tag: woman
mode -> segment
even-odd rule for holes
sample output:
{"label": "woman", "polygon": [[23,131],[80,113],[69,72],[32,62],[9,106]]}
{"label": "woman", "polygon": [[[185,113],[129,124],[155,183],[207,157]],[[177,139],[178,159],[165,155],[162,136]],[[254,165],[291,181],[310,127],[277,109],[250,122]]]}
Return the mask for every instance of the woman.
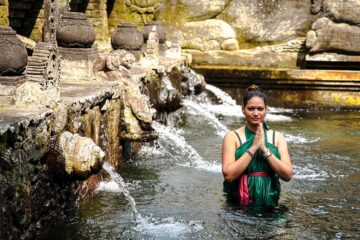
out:
{"label": "woman", "polygon": [[266,100],[266,96],[256,85],[252,85],[246,89],[243,102],[242,110],[246,120],[246,126],[241,127],[233,131],[228,131],[224,138],[222,149],[222,171],[225,179],[224,184],[224,189],[231,198],[235,198],[244,206],[250,204],[258,206],[272,207],[277,206],[280,193],[280,186],[279,177],[285,181],[289,181],[292,177],[292,166],[286,142],[282,133],[268,129],[264,122],[267,110]]}

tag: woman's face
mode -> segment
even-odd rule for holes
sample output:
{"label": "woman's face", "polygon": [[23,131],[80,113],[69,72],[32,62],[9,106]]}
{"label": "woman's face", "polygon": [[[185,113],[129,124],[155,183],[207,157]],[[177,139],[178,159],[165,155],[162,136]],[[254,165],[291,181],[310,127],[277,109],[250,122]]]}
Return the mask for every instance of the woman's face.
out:
{"label": "woman's face", "polygon": [[245,117],[248,124],[249,125],[256,126],[264,121],[266,114],[267,110],[263,99],[259,97],[255,96],[248,100],[246,106],[243,106],[243,113]]}

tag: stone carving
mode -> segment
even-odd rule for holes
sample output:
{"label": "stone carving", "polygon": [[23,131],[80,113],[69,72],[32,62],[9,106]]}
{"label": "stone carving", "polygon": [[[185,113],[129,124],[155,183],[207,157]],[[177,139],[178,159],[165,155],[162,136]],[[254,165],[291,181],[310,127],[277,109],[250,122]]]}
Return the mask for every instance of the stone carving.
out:
{"label": "stone carving", "polygon": [[290,0],[242,0],[240,1],[230,1],[226,7],[216,18],[225,21],[234,29],[238,41],[242,44],[239,48],[249,48],[258,46],[260,42],[266,44],[272,43],[276,44],[297,37],[305,35],[308,30],[309,25],[314,21],[314,17],[309,10],[311,3],[310,1]]}
{"label": "stone carving", "polygon": [[114,50],[115,49],[135,50],[139,50],[144,42],[143,35],[136,27],[136,24],[132,23],[122,23],[116,28],[111,37],[111,44]]}
{"label": "stone carving", "polygon": [[178,59],[181,58],[181,50],[182,38],[182,34],[180,30],[175,30],[177,31],[174,31],[170,47],[166,50],[165,55],[168,58]]}
{"label": "stone carving", "polygon": [[146,43],[146,47],[145,58],[142,59],[141,62],[144,66],[149,65],[147,66],[158,65],[159,61],[159,42],[156,29],[156,26],[153,26]]}
{"label": "stone carving", "polygon": [[154,14],[162,3],[162,0],[126,0],[126,4],[130,9],[131,11],[139,13],[141,16],[144,24],[146,24],[148,23],[148,19],[147,15],[149,15],[151,19],[153,18]]}
{"label": "stone carving", "polygon": [[143,31],[145,41],[149,39],[149,35],[151,31],[152,31],[154,26],[156,27],[157,35],[158,39],[161,44],[166,42],[167,36],[167,32],[163,25],[158,21],[151,21],[150,23],[146,24]]}
{"label": "stone carving", "polygon": [[328,51],[343,51],[347,52],[360,53],[360,27],[354,26],[349,25],[344,23],[335,23],[329,19],[324,17],[317,20],[312,26],[312,30],[307,33],[306,45],[310,50],[311,53],[325,52]]}
{"label": "stone carving", "polygon": [[61,69],[60,68],[60,60],[57,53],[57,46],[51,43],[40,42],[37,43],[33,52],[32,56],[29,57],[29,62],[26,70],[27,78],[30,81],[39,83],[42,87],[43,90],[53,87],[59,87],[59,82]]}
{"label": "stone carving", "polygon": [[60,19],[58,28],[56,36],[59,46],[73,48],[90,48],[93,44],[95,40],[96,36],[95,31],[93,27],[86,17],[84,13],[76,12],[65,12],[60,15]]}
{"label": "stone carving", "polygon": [[58,6],[59,2],[58,0],[45,0],[43,5],[44,11],[44,20],[45,18],[43,33],[43,41],[49,43],[56,44],[56,32],[58,27],[59,17],[59,10],[60,6]]}
{"label": "stone carving", "polygon": [[82,137],[77,134],[73,134],[67,131],[66,131],[60,135],[58,143],[61,156],[64,160],[66,173],[68,174],[83,179],[87,178],[95,169],[99,169],[103,162],[105,154],[100,147],[96,145],[92,139],[86,137]]}
{"label": "stone carving", "polygon": [[351,25],[360,25],[360,0],[312,0],[312,4],[311,9],[312,13],[315,14],[322,12],[324,16],[329,18],[335,22],[340,23],[340,22],[347,23]]}
{"label": "stone carving", "polygon": [[231,26],[225,22],[221,20],[215,19],[204,20],[206,21],[189,22],[184,24],[183,37],[184,35],[183,48],[197,49],[202,51],[213,50],[231,50],[229,51],[237,50],[239,48],[235,33]]}
{"label": "stone carving", "polygon": [[0,26],[0,50],[1,54],[0,61],[0,76],[3,75],[21,75],[26,68],[27,60],[28,55],[24,45],[16,35],[16,32],[10,27]]}
{"label": "stone carving", "polygon": [[130,53],[125,50],[121,49],[122,50],[116,50],[105,56],[101,56],[94,60],[94,66],[93,70],[95,75],[100,79],[110,81],[115,81],[121,78],[130,78],[131,75],[129,70],[132,66],[135,61],[134,55]]}

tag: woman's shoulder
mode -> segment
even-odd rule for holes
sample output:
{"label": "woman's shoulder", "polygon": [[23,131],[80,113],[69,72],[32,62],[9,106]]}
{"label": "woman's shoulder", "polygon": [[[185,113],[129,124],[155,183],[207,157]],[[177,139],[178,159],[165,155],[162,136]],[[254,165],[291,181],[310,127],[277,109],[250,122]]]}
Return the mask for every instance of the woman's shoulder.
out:
{"label": "woman's shoulder", "polygon": [[244,126],[243,126],[236,129],[227,131],[224,137],[224,139],[231,139],[236,142],[238,146],[241,145],[245,138],[244,136],[245,136]]}
{"label": "woman's shoulder", "polygon": [[279,141],[283,141],[285,138],[284,139],[284,134],[282,132],[271,129],[270,128],[267,132],[267,136],[268,140],[269,141],[276,146],[278,145]]}

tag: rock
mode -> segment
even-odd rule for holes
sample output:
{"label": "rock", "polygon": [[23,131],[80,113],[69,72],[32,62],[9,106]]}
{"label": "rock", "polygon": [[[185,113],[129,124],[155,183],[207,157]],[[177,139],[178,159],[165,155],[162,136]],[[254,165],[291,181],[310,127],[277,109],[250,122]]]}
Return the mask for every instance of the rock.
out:
{"label": "rock", "polygon": [[183,40],[182,47],[185,48],[197,49],[202,51],[215,50],[238,50],[238,45],[235,33],[231,26],[225,22],[221,20],[215,19],[211,19],[207,20],[194,22],[189,22],[184,24],[183,35]]}
{"label": "rock", "polygon": [[59,97],[60,93],[59,91],[56,87],[52,87],[45,90],[42,90],[41,86],[37,83],[33,82],[25,82],[25,83],[18,87],[16,91],[15,99],[15,103],[17,106],[34,107],[44,107],[48,105],[52,104],[58,100],[60,96]]}
{"label": "rock", "polygon": [[292,38],[305,35],[308,29],[308,26],[314,21],[315,17],[310,13],[311,1],[281,0],[272,1],[266,0],[243,0],[241,1],[231,1],[227,7],[216,18],[226,22],[235,30],[238,42],[243,43],[240,48],[257,46],[260,43],[276,43],[286,41]]}
{"label": "rock", "polygon": [[333,22],[329,19],[324,17],[319,19],[313,24],[312,28],[313,30],[309,31],[307,35],[306,45],[310,50],[311,53],[316,53],[330,51],[342,51],[354,53],[360,53],[360,42],[356,40],[360,39],[360,27],[353,26],[343,23],[338,24]]}
{"label": "rock", "polygon": [[360,26],[360,1],[358,0],[323,0],[322,9],[322,10],[325,15],[325,16],[329,18],[335,22],[343,22],[348,23],[351,25],[356,25]]}
{"label": "rock", "polygon": [[67,131],[60,135],[58,144],[62,155],[65,161],[65,169],[67,174],[79,177],[80,178],[87,178],[91,173],[92,169],[99,168],[99,165],[102,165],[105,154],[100,147],[96,145],[92,139],[86,137],[82,137],[77,134],[73,134]]}
{"label": "rock", "polygon": [[[158,12],[156,19],[162,19],[167,16],[171,16],[174,12],[178,13],[176,19],[172,18],[174,21],[178,20],[193,21],[197,21],[204,20],[215,17],[222,12],[231,0],[213,0],[209,1],[205,0],[180,0],[178,1],[165,1],[165,4],[161,7],[161,11]],[[173,2],[177,2],[176,4]]]}
{"label": "rock", "polygon": [[120,66],[123,66],[129,69],[130,69],[133,64],[135,61],[135,57],[133,54],[129,53],[125,50],[118,50],[111,52],[106,58],[106,65],[107,69],[111,70],[115,70],[119,69]]}
{"label": "rock", "polygon": [[67,108],[65,104],[58,102],[60,103],[55,104],[54,108],[54,112],[53,114],[54,118],[53,121],[53,125],[52,130],[53,134],[58,134],[65,128],[67,121],[68,113]]}

